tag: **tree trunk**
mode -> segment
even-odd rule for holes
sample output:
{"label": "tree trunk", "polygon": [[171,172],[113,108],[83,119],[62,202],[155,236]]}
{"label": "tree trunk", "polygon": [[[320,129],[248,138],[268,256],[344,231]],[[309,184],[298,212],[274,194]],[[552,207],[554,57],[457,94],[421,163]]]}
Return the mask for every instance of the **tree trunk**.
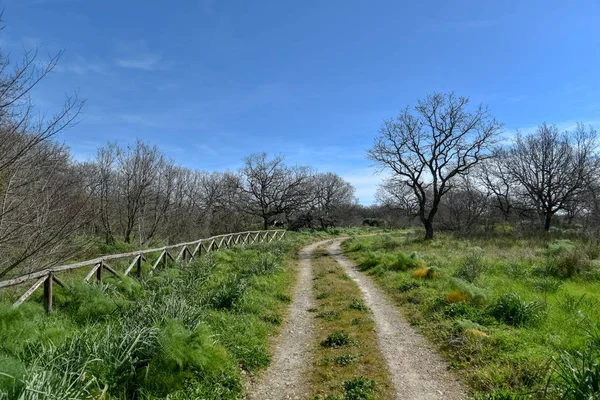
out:
{"label": "tree trunk", "polygon": [[264,230],[268,230],[268,217],[263,217],[263,224]]}
{"label": "tree trunk", "polygon": [[545,214],[544,229],[546,232],[549,231],[551,225],[552,213],[548,212]]}
{"label": "tree trunk", "polygon": [[425,240],[432,240],[434,236],[433,225],[431,221],[432,220],[425,220],[423,223],[426,231],[425,238]]}

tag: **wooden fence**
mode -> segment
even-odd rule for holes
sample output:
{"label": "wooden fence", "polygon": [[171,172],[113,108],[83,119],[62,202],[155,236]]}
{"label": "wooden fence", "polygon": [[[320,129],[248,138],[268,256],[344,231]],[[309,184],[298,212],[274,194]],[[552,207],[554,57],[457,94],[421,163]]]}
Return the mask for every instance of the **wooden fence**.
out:
{"label": "wooden fence", "polygon": [[104,269],[113,275],[120,276],[118,272],[106,262],[123,259],[133,259],[129,265],[121,275],[126,276],[134,269],[139,278],[142,274],[142,263],[147,260],[146,255],[150,253],[160,253],[159,257],[151,265],[151,273],[161,264],[166,267],[169,259],[177,261],[188,261],[205,253],[240,244],[267,243],[284,238],[286,231],[282,230],[273,230],[269,231],[252,231],[220,235],[204,239],[157,248],[126,253],[108,255],[85,261],[52,267],[44,270],[31,273],[0,282],[0,289],[21,284],[31,280],[36,280],[35,284],[29,289],[12,305],[17,307],[33,294],[40,286],[44,285],[44,304],[46,312],[50,313],[52,309],[52,300],[53,282],[64,288],[64,284],[56,277],[56,273],[93,266],[84,279],[88,282],[95,274],[96,280],[101,283]]}

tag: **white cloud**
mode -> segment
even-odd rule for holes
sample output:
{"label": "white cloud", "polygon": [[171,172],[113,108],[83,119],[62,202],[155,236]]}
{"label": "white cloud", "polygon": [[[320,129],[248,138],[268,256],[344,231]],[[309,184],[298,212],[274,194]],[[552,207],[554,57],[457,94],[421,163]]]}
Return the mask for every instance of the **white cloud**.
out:
{"label": "white cloud", "polygon": [[138,69],[150,71],[160,68],[162,57],[158,54],[148,53],[146,54],[140,54],[134,55],[128,58],[120,58],[116,60],[116,64],[121,67],[126,68],[134,69]]}
{"label": "white cloud", "polygon": [[66,60],[64,61],[61,60],[56,66],[55,69],[56,72],[73,73],[79,75],[85,75],[89,73],[106,74],[106,70],[107,68],[105,64],[99,61],[91,61],[84,57],[78,54],[73,61]]}
{"label": "white cloud", "polygon": [[115,64],[123,68],[134,69],[138,69],[147,71],[151,71],[161,69],[165,69],[168,67],[168,63],[164,62],[162,54],[156,50],[152,50],[148,43],[144,40],[140,40],[136,41],[122,41],[118,43],[117,50],[121,55],[115,60]]}

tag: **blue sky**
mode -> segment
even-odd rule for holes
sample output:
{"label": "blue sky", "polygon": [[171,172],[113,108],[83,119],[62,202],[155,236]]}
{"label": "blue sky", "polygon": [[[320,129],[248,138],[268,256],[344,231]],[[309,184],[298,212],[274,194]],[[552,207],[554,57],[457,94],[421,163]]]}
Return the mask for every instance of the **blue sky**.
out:
{"label": "blue sky", "polygon": [[566,130],[578,120],[600,128],[600,1],[529,0],[525,1],[338,1],[82,0],[0,0],[6,27],[0,34],[0,44],[16,61],[23,48],[38,48],[41,56],[65,50],[58,68],[32,94],[41,112],[59,107],[66,93],[76,91],[87,102],[77,124],[58,138],[70,147],[78,160],[94,156],[95,149],[108,141],[131,142],[137,137],[160,147],[179,164],[198,169],[236,169],[245,155],[260,151],[284,155],[288,163],[310,164],[322,171],[335,171],[353,183],[362,204],[371,204],[380,176],[375,175],[365,154],[384,119],[394,116],[398,110],[433,91],[453,91],[489,105],[494,115],[505,124],[507,136],[519,129],[526,131],[545,120]]}

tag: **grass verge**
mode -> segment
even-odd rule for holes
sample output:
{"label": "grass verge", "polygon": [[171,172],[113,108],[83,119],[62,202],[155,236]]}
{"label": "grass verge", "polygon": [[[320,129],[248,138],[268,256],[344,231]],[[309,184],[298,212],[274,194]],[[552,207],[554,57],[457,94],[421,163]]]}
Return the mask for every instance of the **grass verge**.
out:
{"label": "grass verge", "polygon": [[9,302],[0,302],[0,399],[155,399],[167,397],[171,399],[237,399],[243,391],[244,375],[252,375],[270,363],[269,338],[277,332],[288,304],[295,274],[289,263],[295,262],[297,250],[307,238],[291,236],[288,240],[267,245],[250,246],[216,252],[188,264],[171,265],[139,280],[106,277],[102,285],[81,283],[78,276],[63,278],[68,284],[66,289],[55,288],[55,313],[45,316],[38,297],[13,310]]}
{"label": "grass verge", "polygon": [[598,245],[574,239],[517,237],[503,235],[481,238],[459,239],[440,234],[436,240],[427,242],[400,232],[394,235],[348,239],[343,245],[348,254],[383,289],[395,300],[411,323],[440,348],[450,361],[451,368],[457,371],[471,387],[475,397],[481,399],[559,398],[588,399],[598,395],[600,382],[600,270]]}
{"label": "grass verge", "polygon": [[315,252],[315,256],[312,262],[314,278],[313,284],[317,307],[313,310],[316,320],[316,331],[319,342],[315,348],[314,364],[310,378],[311,391],[314,399],[353,399],[380,399],[391,398],[391,385],[385,363],[377,346],[372,315],[362,302],[360,289],[344,272],[342,267],[321,248]]}

